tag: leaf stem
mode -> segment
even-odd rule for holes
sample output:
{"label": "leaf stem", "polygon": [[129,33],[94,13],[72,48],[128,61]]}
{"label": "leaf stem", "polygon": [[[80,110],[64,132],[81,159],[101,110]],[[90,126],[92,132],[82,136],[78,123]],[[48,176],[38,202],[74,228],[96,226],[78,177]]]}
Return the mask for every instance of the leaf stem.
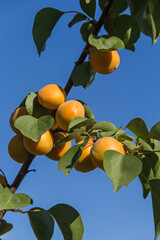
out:
{"label": "leaf stem", "polygon": [[80,12],[76,11],[67,11],[63,13],[75,13],[79,14],[84,15],[89,22],[92,21],[89,17],[88,19],[88,16]]}

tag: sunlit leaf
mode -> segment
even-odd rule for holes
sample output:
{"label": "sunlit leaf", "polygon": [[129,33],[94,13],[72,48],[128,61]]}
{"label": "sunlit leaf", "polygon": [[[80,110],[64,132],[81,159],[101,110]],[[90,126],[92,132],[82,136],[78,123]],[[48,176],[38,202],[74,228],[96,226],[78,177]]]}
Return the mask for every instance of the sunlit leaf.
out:
{"label": "sunlit leaf", "polygon": [[137,136],[142,139],[144,140],[148,138],[149,132],[146,124],[143,119],[139,118],[136,118],[132,120],[127,124],[126,128],[127,128]]}
{"label": "sunlit leaf", "polygon": [[83,117],[77,117],[75,118],[71,121],[69,125],[69,129],[73,129],[78,128],[85,126],[87,126],[92,124],[96,121],[94,119]]}
{"label": "sunlit leaf", "polygon": [[160,140],[160,121],[154,125],[151,129],[149,135],[150,138],[154,138],[155,139]]}

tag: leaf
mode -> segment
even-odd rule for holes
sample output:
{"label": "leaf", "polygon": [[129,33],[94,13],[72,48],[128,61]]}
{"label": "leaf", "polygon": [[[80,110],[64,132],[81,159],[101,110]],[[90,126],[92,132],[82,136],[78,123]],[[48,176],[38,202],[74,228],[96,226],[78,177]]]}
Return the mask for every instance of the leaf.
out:
{"label": "leaf", "polygon": [[150,138],[154,138],[155,139],[160,140],[160,121],[156,123],[151,129],[149,135]]}
{"label": "leaf", "polygon": [[81,13],[77,13],[69,23],[68,26],[69,27],[71,28],[73,25],[81,21],[86,20],[86,16],[85,15]]}
{"label": "leaf", "polygon": [[134,179],[141,173],[142,169],[142,164],[141,160],[137,157],[133,155],[123,155],[118,152],[111,150],[109,150],[103,153],[103,163],[104,169],[107,174],[111,180],[113,184],[114,188],[114,193],[116,193],[123,185],[126,187],[128,186],[130,182]]}
{"label": "leaf", "polygon": [[[110,13],[114,14],[118,14],[122,12],[128,7],[127,0],[119,0],[121,1],[117,0],[114,0],[113,4],[109,12]],[[109,0],[99,0],[99,5],[101,9],[102,11],[105,5],[108,1]]]}
{"label": "leaf", "polygon": [[47,39],[51,36],[51,33],[56,24],[60,18],[64,13],[64,12],[58,10],[53,8],[44,8],[37,13],[35,18],[34,21],[32,32],[34,41],[36,45],[38,51],[39,57],[41,53],[45,48],[46,43]]}
{"label": "leaf", "polygon": [[85,117],[88,118],[95,119],[93,112],[88,106],[86,103],[80,100],[76,100],[78,101],[83,105],[85,112]]}
{"label": "leaf", "polygon": [[73,85],[75,86],[79,86],[84,85],[84,86],[88,85],[87,86],[86,88],[90,87],[89,86],[93,81],[95,77],[96,72],[93,70],[89,62],[85,62],[75,67],[71,75],[71,77],[73,81]]}
{"label": "leaf", "polygon": [[3,210],[13,209],[20,208],[27,206],[31,204],[32,204],[32,199],[27,195],[22,193],[12,194],[10,190],[7,187],[3,188],[1,184],[0,186],[0,211]]}
{"label": "leaf", "polygon": [[152,44],[155,44],[157,40],[160,35],[160,17],[159,13],[160,5],[160,1],[156,0],[151,0],[147,1],[143,0],[140,1],[128,0],[128,4],[130,8],[132,16],[134,16],[138,22],[140,26],[142,32],[146,35],[150,36],[152,39]]}
{"label": "leaf", "polygon": [[83,223],[80,215],[74,208],[66,204],[58,204],[48,210],[49,213],[53,216],[57,223],[62,233],[65,240],[82,240],[84,231]]}
{"label": "leaf", "polygon": [[124,43],[126,48],[130,50],[134,49],[134,48],[133,44],[139,39],[140,35],[140,28],[138,23],[134,17],[125,14],[123,15],[118,16],[114,17],[111,17],[105,18],[105,21],[104,26],[107,32],[111,35],[119,37]]}
{"label": "leaf", "polygon": [[48,110],[49,109],[47,109],[41,105],[40,104],[38,101],[37,93],[32,92],[26,97],[25,104],[26,108],[28,113],[33,116],[36,117],[36,118],[41,116],[45,114]]}
{"label": "leaf", "polygon": [[39,208],[35,207],[37,208],[32,208],[28,213],[28,218],[29,216],[30,223],[35,235],[38,240],[50,240],[52,237],[54,230],[54,221],[50,214],[48,212],[41,208]]}
{"label": "leaf", "polygon": [[0,236],[10,231],[13,227],[13,225],[11,224],[6,222],[6,221],[2,219],[0,222]]}
{"label": "leaf", "polygon": [[146,124],[143,119],[139,118],[136,118],[132,120],[127,124],[126,128],[127,128],[137,136],[142,139],[144,140],[148,138],[149,132]]}
{"label": "leaf", "polygon": [[140,173],[139,178],[142,185],[143,191],[143,197],[145,200],[150,192],[150,185],[148,180],[145,179],[147,178],[144,178]]}
{"label": "leaf", "polygon": [[21,116],[18,118],[16,120],[14,124],[14,125],[22,134],[23,135],[31,139],[36,142],[38,142],[42,134],[43,134],[53,126],[54,121],[53,117],[49,115],[45,116],[43,116],[38,119],[34,117],[29,115],[24,115],[26,116]]}
{"label": "leaf", "polygon": [[76,145],[72,147],[61,157],[60,161],[59,159],[58,170],[63,171],[64,171],[65,175],[65,176],[69,176],[68,175],[75,164],[77,160],[78,160],[82,153],[81,145]]}
{"label": "leaf", "polygon": [[75,130],[67,136],[57,141],[54,146],[56,146],[64,143],[72,140],[76,138],[82,134],[83,133],[84,133],[86,132],[82,129],[77,129]]}
{"label": "leaf", "polygon": [[94,26],[93,24],[89,22],[84,22],[86,23],[83,23],[80,29],[80,31],[82,38],[85,42],[88,42],[88,38],[91,33],[93,32]]}
{"label": "leaf", "polygon": [[154,240],[156,240],[160,234],[160,179],[153,179],[149,181],[149,182],[151,189],[152,202],[153,208],[153,212],[155,228],[155,236]]}
{"label": "leaf", "polygon": [[82,127],[85,126],[87,126],[92,124],[96,121],[94,119],[83,117],[78,117],[74,118],[70,123],[69,126],[69,130]]}
{"label": "leaf", "polygon": [[96,6],[96,0],[80,0],[80,4],[81,8],[89,17],[94,18],[95,14]]}
{"label": "leaf", "polygon": [[99,130],[101,130],[103,132],[108,132],[113,133],[111,135],[115,133],[117,129],[114,124],[111,123],[106,121],[102,121],[95,123],[94,128],[94,129]]}
{"label": "leaf", "polygon": [[95,47],[99,50],[111,51],[115,50],[119,50],[125,48],[125,46],[122,40],[119,38],[115,36],[109,37],[111,36],[105,35],[99,37],[95,36],[92,35],[94,34],[91,34],[88,39],[89,44],[90,44]]}

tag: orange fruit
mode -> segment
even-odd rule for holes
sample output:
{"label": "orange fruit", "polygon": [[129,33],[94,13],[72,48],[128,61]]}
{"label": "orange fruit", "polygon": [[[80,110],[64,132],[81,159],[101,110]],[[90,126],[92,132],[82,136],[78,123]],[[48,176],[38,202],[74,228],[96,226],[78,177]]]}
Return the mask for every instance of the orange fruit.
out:
{"label": "orange fruit", "polygon": [[29,152],[35,155],[45,155],[49,152],[50,152],[53,147],[54,141],[51,133],[49,130],[45,132],[40,138],[38,142],[33,141],[33,140],[28,138],[24,136],[23,139],[23,141],[24,145],[28,152]]}
{"label": "orange fruit", "polygon": [[[52,149],[46,156],[51,159],[54,160],[58,161],[67,151],[70,147],[71,149],[71,141],[69,141],[63,144],[58,145],[52,148]],[[55,144],[58,140],[62,139],[68,135],[67,133],[61,132],[55,132],[56,133],[53,133],[54,142]]]}
{"label": "orange fruit", "polygon": [[55,118],[57,123],[60,128],[66,131],[68,130],[69,124],[73,118],[74,119],[76,117],[84,117],[85,115],[85,111],[83,105],[79,102],[75,100],[71,100],[63,103],[59,106],[56,112]]}
{"label": "orange fruit", "polygon": [[58,85],[54,84],[49,84],[51,85],[47,85],[40,89],[38,93],[38,100],[41,105],[49,109],[57,109],[59,105],[61,105],[66,99],[66,94],[63,88]]}
{"label": "orange fruit", "polygon": [[94,46],[91,50],[89,55],[90,63],[93,69],[97,72],[101,74],[107,74],[111,73],[118,68],[120,62],[120,58],[119,55],[117,51],[107,51],[97,50]]}
{"label": "orange fruit", "polygon": [[14,127],[14,123],[17,118],[24,115],[28,115],[28,113],[26,109],[26,107],[22,106],[24,107],[19,107],[11,114],[10,121],[10,125],[13,131],[17,134],[22,135],[20,131],[16,128]]}
{"label": "orange fruit", "polygon": [[96,141],[91,149],[91,156],[93,164],[95,164],[95,166],[97,166],[102,169],[104,169],[103,166],[103,153],[108,150],[114,150],[122,154],[126,154],[125,153],[122,143],[121,143],[117,140],[111,137],[103,137],[105,138],[101,138]]}
{"label": "orange fruit", "polygon": [[[95,169],[96,167],[93,163],[91,159],[90,151],[94,143],[92,139],[89,139],[89,140],[85,147],[83,147],[82,152],[82,154],[74,166],[74,167],[77,171],[85,173],[91,171]],[[78,143],[79,144],[81,144],[85,141],[83,140]]]}
{"label": "orange fruit", "polygon": [[10,157],[14,160],[19,163],[24,163],[29,153],[24,146],[23,141],[23,136],[19,135],[15,135],[10,141],[8,146],[8,150]]}

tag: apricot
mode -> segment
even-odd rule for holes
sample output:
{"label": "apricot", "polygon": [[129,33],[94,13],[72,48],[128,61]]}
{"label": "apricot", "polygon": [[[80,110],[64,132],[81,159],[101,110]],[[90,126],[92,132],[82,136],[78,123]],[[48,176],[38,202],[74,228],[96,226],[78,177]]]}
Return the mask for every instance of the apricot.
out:
{"label": "apricot", "polygon": [[103,156],[102,156],[105,151],[110,150],[114,150],[124,155],[125,153],[123,146],[119,141],[111,137],[103,137],[105,138],[101,138],[96,141],[91,149],[91,156],[93,164],[98,167],[102,169],[104,169],[103,166]]}
{"label": "apricot", "polygon": [[11,114],[10,121],[10,125],[13,131],[17,134],[22,135],[20,131],[16,128],[14,127],[14,123],[17,118],[24,115],[28,115],[28,113],[26,109],[26,107],[22,106],[24,107],[19,107]]}
{"label": "apricot", "polygon": [[63,88],[58,85],[54,84],[49,84],[51,85],[47,85],[40,89],[38,93],[38,100],[40,104],[46,108],[51,109],[57,109],[59,105],[61,105],[66,99],[66,94]]}
{"label": "apricot", "polygon": [[66,131],[68,130],[69,124],[73,118],[74,119],[76,117],[84,117],[85,115],[85,111],[83,105],[79,102],[75,100],[71,100],[63,103],[59,106],[56,112],[55,118],[57,123],[60,128]]}
{"label": "apricot", "polygon": [[117,51],[107,51],[97,50],[94,46],[91,50],[89,55],[90,63],[93,69],[97,72],[101,74],[107,74],[111,73],[118,68],[120,62],[120,58],[119,55]]}
{"label": "apricot", "polygon": [[8,147],[8,152],[11,158],[17,162],[20,163],[24,163],[29,153],[24,146],[23,141],[23,136],[19,135],[15,135],[10,141]]}
{"label": "apricot", "polygon": [[36,142],[31,139],[24,136],[23,139],[23,141],[24,145],[28,152],[29,152],[35,155],[45,155],[49,152],[50,152],[53,147],[54,142],[53,137],[50,131],[49,130],[45,132],[40,138],[38,142]]}
{"label": "apricot", "polygon": [[[85,147],[83,147],[82,152],[82,154],[74,166],[74,167],[77,171],[85,173],[91,171],[95,169],[96,167],[93,163],[91,158],[90,151],[94,143],[92,139],[89,139],[89,140]],[[78,143],[79,144],[81,144],[85,141],[83,140]]]}
{"label": "apricot", "polygon": [[[71,141],[69,141],[63,144],[58,145],[52,148],[52,149],[46,156],[51,159],[54,160],[58,161],[67,151],[71,146]],[[68,135],[67,133],[59,132],[55,132],[56,133],[53,133],[54,142],[55,144],[58,140],[62,139]]]}

